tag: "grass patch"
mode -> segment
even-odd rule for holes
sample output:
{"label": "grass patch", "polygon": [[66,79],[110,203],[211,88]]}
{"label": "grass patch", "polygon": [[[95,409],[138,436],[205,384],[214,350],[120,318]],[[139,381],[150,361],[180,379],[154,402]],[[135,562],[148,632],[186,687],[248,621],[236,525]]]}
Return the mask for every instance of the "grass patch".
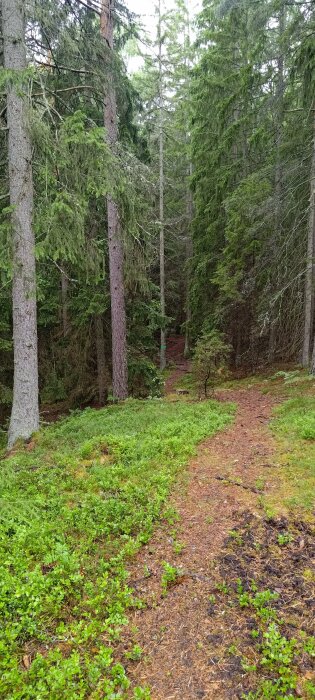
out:
{"label": "grass patch", "polygon": [[278,460],[277,476],[279,485],[275,496],[268,495],[267,500],[271,508],[277,510],[284,504],[286,508],[293,509],[298,508],[310,514],[314,507],[315,481],[315,396],[301,396],[289,400],[282,404],[276,411],[275,418],[272,425],[273,431],[278,443]]}
{"label": "grass patch", "polygon": [[176,384],[176,389],[180,389],[184,390],[189,391],[192,396],[197,396],[197,389],[196,382],[191,372],[187,372],[181,376]]}
{"label": "grass patch", "polygon": [[126,697],[149,698],[149,692],[138,688],[131,690],[123,667],[115,662],[112,647],[126,621],[127,609],[138,604],[126,583],[126,562],[151,535],[154,522],[159,518],[175,477],[184,467],[199,441],[223,428],[233,417],[233,407],[212,402],[171,404],[160,400],[132,401],[98,411],[88,409],[42,431],[29,445],[19,449],[2,461],[0,483],[1,514],[0,519],[0,606],[2,619],[0,637],[0,696],[13,700],[76,700],[87,698],[95,700]]}

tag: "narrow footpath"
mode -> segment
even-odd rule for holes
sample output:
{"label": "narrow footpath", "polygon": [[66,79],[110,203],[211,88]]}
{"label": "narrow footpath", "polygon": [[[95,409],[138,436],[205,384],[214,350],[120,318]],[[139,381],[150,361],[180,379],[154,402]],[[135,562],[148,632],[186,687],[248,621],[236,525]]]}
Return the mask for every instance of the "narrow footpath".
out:
{"label": "narrow footpath", "polygon": [[[146,606],[133,614],[129,627],[130,643],[139,645],[142,650],[141,660],[128,664],[128,674],[134,683],[151,688],[152,700],[192,700],[198,698],[217,700],[240,697],[227,677],[217,644],[223,629],[226,637],[228,621],[212,613],[217,558],[224,550],[225,541],[241,513],[248,512],[254,517],[261,518],[259,503],[261,491],[276,488],[268,480],[268,470],[273,458],[273,439],[268,427],[274,400],[261,394],[256,388],[220,392],[215,397],[223,401],[235,402],[238,408],[234,425],[204,442],[190,465],[186,480],[178,486],[172,500],[174,512],[161,526],[151,541],[143,548],[130,572],[130,583]],[[180,574],[165,596],[160,592],[164,561],[180,569]]]}

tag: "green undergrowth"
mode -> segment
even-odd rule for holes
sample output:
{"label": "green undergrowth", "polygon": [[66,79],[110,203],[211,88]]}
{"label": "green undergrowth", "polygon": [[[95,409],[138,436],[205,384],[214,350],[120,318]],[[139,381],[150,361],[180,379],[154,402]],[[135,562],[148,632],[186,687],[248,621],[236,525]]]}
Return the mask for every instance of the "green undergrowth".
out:
{"label": "green undergrowth", "polygon": [[196,382],[191,372],[186,372],[188,373],[183,374],[180,378],[176,384],[176,389],[180,389],[184,390],[189,391],[192,397],[197,397],[198,392]]}
{"label": "green undergrowth", "polygon": [[87,698],[93,700],[131,697],[141,699],[149,698],[149,691],[139,688],[131,689],[123,667],[115,661],[113,649],[127,618],[128,608],[140,605],[127,585],[126,562],[151,535],[154,522],[160,517],[174,479],[183,469],[198,442],[222,428],[233,418],[234,409],[230,405],[205,402],[196,405],[184,403],[171,404],[160,400],[130,401],[98,411],[88,409],[40,432],[31,443],[14,451],[1,465],[0,490],[1,507],[0,524],[0,611],[1,615],[0,648],[0,697],[9,700],[76,700]]}
{"label": "green undergrowth", "polygon": [[227,685],[239,690],[238,697],[244,700],[292,700],[299,697],[308,700],[315,698],[315,679],[314,670],[315,648],[313,604],[314,588],[314,573],[311,567],[314,550],[314,526],[300,521],[282,517],[265,519],[246,512],[239,515],[235,531],[239,537],[229,535],[225,542],[225,547],[216,565],[219,576],[216,594],[213,598],[212,616],[219,621],[222,631],[222,619],[226,622],[223,636],[214,635],[213,639],[221,644],[221,669],[217,672],[228,679]]}
{"label": "green undergrowth", "polygon": [[[315,396],[315,377],[309,374],[304,370],[298,367],[287,370],[281,370],[270,367],[258,373],[254,374],[249,374],[241,378],[237,378],[235,374],[231,371],[229,378],[216,382],[215,389],[222,391],[226,390],[249,389],[254,388],[259,389],[263,394],[275,396],[275,398],[294,398],[303,395]],[[192,373],[188,372],[181,377],[177,384],[177,388],[189,390],[193,397],[198,395],[197,387]]]}
{"label": "green undergrowth", "polygon": [[276,472],[278,485],[276,495],[267,497],[271,508],[277,509],[283,505],[289,509],[297,508],[311,514],[314,508],[315,482],[315,397],[303,395],[297,398],[289,399],[276,409],[272,427],[277,443],[277,460]]}

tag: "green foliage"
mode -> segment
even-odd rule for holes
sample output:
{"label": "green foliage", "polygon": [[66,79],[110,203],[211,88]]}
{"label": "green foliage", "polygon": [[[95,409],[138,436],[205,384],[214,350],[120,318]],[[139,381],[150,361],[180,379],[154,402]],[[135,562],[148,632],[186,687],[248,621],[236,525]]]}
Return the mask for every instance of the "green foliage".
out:
{"label": "green foliage", "polygon": [[278,538],[278,543],[280,546],[284,546],[292,542],[293,538],[292,534],[287,532],[288,533],[279,533]]}
{"label": "green foliage", "polygon": [[305,685],[305,689],[306,695],[307,700],[312,700],[314,697],[315,699],[315,684],[311,681],[306,681]]}
{"label": "green foliage", "polygon": [[[196,339],[205,322],[225,333],[232,345],[235,364],[256,367],[261,360],[298,359],[300,353],[303,324],[307,215],[309,198],[312,125],[310,107],[314,99],[314,13],[308,5],[265,0],[255,3],[250,0],[204,0],[197,26],[198,58],[192,76],[192,145],[194,206],[192,271],[190,296],[193,334]],[[305,94],[302,100],[301,83]],[[292,53],[292,44],[298,48]]]}
{"label": "green foliage", "polygon": [[[277,463],[274,469],[278,485],[277,492],[273,494],[265,494],[264,501],[266,509],[277,512],[279,509],[283,509],[283,504],[290,509],[301,509],[306,512],[312,512],[314,505],[315,475],[315,401],[312,395],[312,388],[307,386],[305,391],[311,391],[310,396],[306,393],[302,395],[300,387],[293,388],[297,397],[284,402],[275,411],[275,416],[272,424],[272,428],[277,441],[278,451]],[[290,385],[288,392],[290,396],[292,390]]]}
{"label": "green foliage", "polygon": [[257,692],[247,695],[248,700],[289,700],[294,697],[293,693],[296,687],[297,681],[297,676],[293,669],[294,656],[296,649],[296,639],[288,639],[282,636],[277,625],[273,622],[267,629],[263,636],[263,642],[261,646],[261,654],[260,663],[262,667],[268,669],[275,677],[273,680],[269,679],[262,681]]}
{"label": "green foliage", "polygon": [[164,561],[162,565],[163,565],[163,572],[161,580],[162,591],[162,595],[165,596],[167,595],[168,588],[174,584],[175,584],[180,575],[180,572],[178,568]]}
{"label": "green foliage", "polygon": [[131,650],[132,651],[126,652],[125,657],[129,660],[134,661],[138,661],[142,658],[143,652],[142,648],[137,644],[135,644]]}
{"label": "green foliage", "polygon": [[154,363],[146,357],[133,353],[129,358],[128,366],[129,386],[129,390],[131,395],[138,398],[155,397],[160,397],[162,393],[163,383],[162,375]]}
{"label": "green foliage", "polygon": [[[281,633],[276,611],[269,607],[269,614],[266,615],[267,608],[265,606],[278,598],[277,594],[273,594],[269,591],[257,591],[257,587],[253,585],[256,592],[254,597],[247,593],[242,593],[242,583],[238,581],[239,604],[244,607],[243,598],[247,596],[246,606],[253,606],[257,619],[258,630],[254,630],[252,634],[253,638],[258,638],[261,631],[263,642],[258,646],[259,652],[259,664],[252,665],[245,661],[242,666],[247,673],[260,671],[264,675],[269,674],[261,680],[256,691],[243,696],[249,700],[289,700],[294,697],[298,677],[295,669],[296,657],[300,654],[305,652],[311,655],[313,647],[311,638],[304,643],[293,638],[289,639]],[[272,617],[274,621],[270,623]]]}
{"label": "green foliage", "polygon": [[243,586],[242,581],[238,578],[237,585],[238,600],[241,608],[252,607],[256,612],[257,616],[266,622],[275,618],[275,613],[271,605],[271,602],[278,599],[279,595],[268,590],[262,591],[257,591],[257,587],[252,582],[252,590],[255,594],[243,590]]}
{"label": "green foliage", "polygon": [[277,424],[277,431],[285,435],[289,434],[294,436],[299,439],[306,440],[315,440],[315,403],[313,397],[303,397],[291,400],[282,405],[277,412],[278,417]]}
{"label": "green foliage", "polygon": [[[0,520],[0,609],[1,613],[0,656],[0,695],[15,700],[40,697],[55,700],[86,698],[126,698],[129,682],[121,665],[115,663],[111,645],[126,622],[128,608],[137,604],[126,582],[125,562],[150,537],[155,520],[160,517],[174,477],[193,453],[197,442],[221,428],[232,419],[232,407],[211,402],[195,405],[166,403],[156,399],[148,402],[134,400],[99,411],[87,409],[40,432],[30,445],[17,450],[2,461],[0,476],[1,515]],[[134,698],[149,699],[149,691],[134,689]]]}
{"label": "green foliage", "polygon": [[216,381],[224,376],[225,371],[226,373],[227,362],[231,349],[225,340],[223,335],[216,330],[208,331],[204,332],[197,342],[193,358],[193,374],[199,389],[199,395],[203,394],[207,398],[207,391],[209,383],[212,387]]}

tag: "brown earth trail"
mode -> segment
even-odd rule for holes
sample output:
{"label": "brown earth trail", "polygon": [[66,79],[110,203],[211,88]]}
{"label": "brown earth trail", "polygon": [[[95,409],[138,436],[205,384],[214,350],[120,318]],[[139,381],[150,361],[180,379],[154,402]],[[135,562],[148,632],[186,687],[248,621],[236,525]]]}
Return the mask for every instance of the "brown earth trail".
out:
{"label": "brown earth trail", "polygon": [[[223,658],[218,651],[217,641],[223,636],[229,645],[229,623],[223,613],[221,618],[213,614],[213,601],[211,597],[215,589],[216,558],[223,552],[225,540],[240,514],[249,510],[260,519],[261,515],[258,500],[261,487],[268,490],[276,487],[268,481],[268,467],[273,457],[273,441],[268,427],[274,400],[261,394],[256,388],[221,392],[219,399],[237,403],[238,409],[234,424],[228,429],[207,440],[199,447],[197,457],[191,462],[186,482],[178,487],[172,502],[180,517],[179,521],[171,525],[166,521],[140,553],[130,573],[130,583],[147,607],[136,611],[131,618],[129,644],[139,644],[143,651],[140,662],[129,664],[128,673],[134,683],[150,687],[152,700],[194,700],[198,698],[217,700],[240,697],[227,681]],[[161,577],[163,573],[163,560],[180,568],[182,573],[164,598],[161,594]]]}

